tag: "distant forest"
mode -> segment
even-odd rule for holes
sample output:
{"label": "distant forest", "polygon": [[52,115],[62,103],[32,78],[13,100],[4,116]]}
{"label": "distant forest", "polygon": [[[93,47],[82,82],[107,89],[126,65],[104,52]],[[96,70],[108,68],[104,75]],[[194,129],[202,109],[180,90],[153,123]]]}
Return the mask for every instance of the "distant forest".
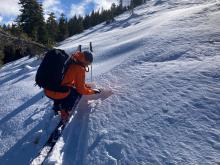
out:
{"label": "distant forest", "polygon": [[[119,6],[114,3],[112,4],[110,9],[106,10],[102,9],[98,11],[93,11],[89,14],[84,16],[76,15],[69,19],[62,13],[59,18],[56,18],[55,13],[51,12],[47,20],[45,20],[44,15],[44,11],[41,3],[36,0],[20,0],[19,3],[21,6],[20,10],[21,14],[17,17],[14,24],[10,25],[4,25],[0,26],[2,30],[12,35],[26,40],[35,41],[44,45],[47,47],[53,47],[55,43],[62,41],[69,37],[82,32],[85,30],[97,25],[105,21],[107,25],[114,21],[114,17],[119,15],[128,10],[131,10],[133,13],[133,8],[144,3],[147,0],[131,0],[130,5],[125,7],[123,4],[123,0],[119,0]],[[5,45],[2,49],[0,55],[4,64],[5,63],[15,60],[24,56],[28,53],[23,51],[22,50],[22,46],[18,46],[19,48],[13,45]]]}

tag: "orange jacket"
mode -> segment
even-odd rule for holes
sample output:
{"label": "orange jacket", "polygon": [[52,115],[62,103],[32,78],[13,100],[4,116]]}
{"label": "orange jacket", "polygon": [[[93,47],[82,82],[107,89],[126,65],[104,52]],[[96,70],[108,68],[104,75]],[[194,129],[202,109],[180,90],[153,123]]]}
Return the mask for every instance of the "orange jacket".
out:
{"label": "orange jacket", "polygon": [[[77,64],[70,64],[62,82],[61,85],[72,87],[75,86],[78,93],[82,94],[83,95],[88,95],[95,94],[95,92],[86,84],[85,83],[85,68]],[[45,89],[44,91],[46,96],[47,96],[54,99],[62,99],[68,96],[70,92],[70,90],[67,92],[66,93],[56,92],[49,90]]]}

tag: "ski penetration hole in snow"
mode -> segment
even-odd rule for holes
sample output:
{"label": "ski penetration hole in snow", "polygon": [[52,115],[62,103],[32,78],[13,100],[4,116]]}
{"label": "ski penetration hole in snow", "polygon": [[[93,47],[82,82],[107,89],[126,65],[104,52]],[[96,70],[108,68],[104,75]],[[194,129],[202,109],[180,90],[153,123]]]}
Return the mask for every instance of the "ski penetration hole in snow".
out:
{"label": "ski penetration hole in snow", "polygon": [[97,106],[101,105],[102,101],[103,100],[100,99],[96,100],[88,100],[89,108],[90,106],[93,111]]}
{"label": "ski penetration hole in snow", "polygon": [[116,160],[116,164],[118,164],[118,163],[123,157],[123,151],[122,153],[123,149],[123,145],[120,144],[116,142],[109,142],[111,143],[106,143],[105,146],[107,155],[110,159],[115,160]]}

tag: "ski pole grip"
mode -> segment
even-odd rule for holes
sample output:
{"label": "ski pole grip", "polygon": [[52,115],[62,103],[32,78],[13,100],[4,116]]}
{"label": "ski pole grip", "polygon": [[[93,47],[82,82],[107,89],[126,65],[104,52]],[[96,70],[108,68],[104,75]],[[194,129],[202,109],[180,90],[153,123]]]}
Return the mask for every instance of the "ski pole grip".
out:
{"label": "ski pole grip", "polygon": [[82,46],[80,45],[78,45],[78,51],[82,52],[80,51],[82,51]]}
{"label": "ski pole grip", "polygon": [[90,51],[93,52],[92,42],[90,42]]}

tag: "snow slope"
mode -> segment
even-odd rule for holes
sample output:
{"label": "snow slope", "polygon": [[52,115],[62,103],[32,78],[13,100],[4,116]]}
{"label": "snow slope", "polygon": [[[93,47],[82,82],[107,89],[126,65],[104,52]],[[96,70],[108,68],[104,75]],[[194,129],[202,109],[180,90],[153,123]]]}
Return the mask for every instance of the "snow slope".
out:
{"label": "snow slope", "polygon": [[[84,97],[77,108],[78,113],[73,117],[50,155],[44,164],[59,164],[70,165],[75,164],[98,165],[127,164],[131,165],[160,164],[220,164],[220,34],[220,1],[216,0],[167,0],[151,0],[146,4],[135,9],[135,14],[131,16],[128,12],[117,17],[115,22],[109,25],[101,24],[88,30],[81,34],[68,38],[58,46],[70,53],[75,50],[78,44],[87,45],[91,40],[94,44],[95,60],[93,67],[94,80],[98,87],[109,89],[99,95]],[[56,119],[51,111],[52,102],[43,96],[42,91],[34,86],[34,75],[41,60],[24,58],[6,65],[0,71],[0,157],[0,164],[29,164],[31,160],[38,152],[48,136]]]}

